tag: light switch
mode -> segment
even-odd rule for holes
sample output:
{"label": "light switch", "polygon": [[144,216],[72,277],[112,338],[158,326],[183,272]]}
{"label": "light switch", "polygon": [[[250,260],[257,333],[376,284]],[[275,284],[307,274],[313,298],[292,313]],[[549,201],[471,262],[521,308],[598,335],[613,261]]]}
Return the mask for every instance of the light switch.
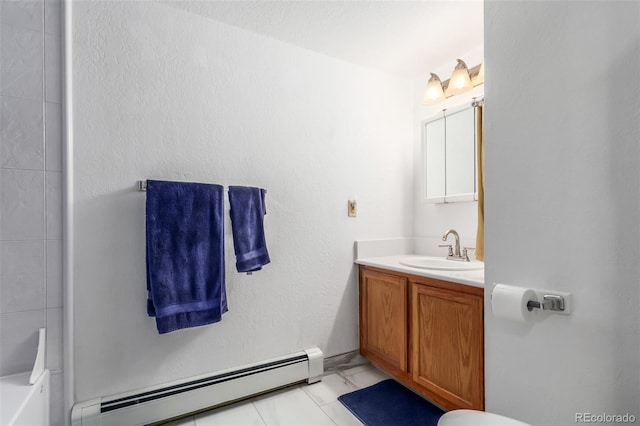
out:
{"label": "light switch", "polygon": [[351,217],[356,217],[357,215],[357,203],[355,199],[351,200],[348,200],[348,216]]}

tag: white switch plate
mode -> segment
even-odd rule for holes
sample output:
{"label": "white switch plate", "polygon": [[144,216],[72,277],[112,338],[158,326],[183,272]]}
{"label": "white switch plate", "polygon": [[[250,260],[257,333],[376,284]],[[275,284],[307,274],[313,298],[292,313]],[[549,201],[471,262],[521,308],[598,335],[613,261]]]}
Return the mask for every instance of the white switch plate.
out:
{"label": "white switch plate", "polygon": [[351,200],[348,200],[348,216],[351,217],[356,217],[357,215],[357,203],[355,199]]}

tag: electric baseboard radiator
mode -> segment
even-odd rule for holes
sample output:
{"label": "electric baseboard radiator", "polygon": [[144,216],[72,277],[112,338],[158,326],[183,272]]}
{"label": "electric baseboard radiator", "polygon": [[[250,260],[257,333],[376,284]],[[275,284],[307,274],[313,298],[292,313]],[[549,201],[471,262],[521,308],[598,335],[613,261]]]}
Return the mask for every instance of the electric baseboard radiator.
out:
{"label": "electric baseboard radiator", "polygon": [[72,426],[131,426],[144,425],[173,418],[245,398],[288,385],[301,382],[314,383],[321,380],[323,373],[323,355],[319,347],[257,363],[222,371],[213,374],[203,375],[162,385],[75,404],[72,410]]}

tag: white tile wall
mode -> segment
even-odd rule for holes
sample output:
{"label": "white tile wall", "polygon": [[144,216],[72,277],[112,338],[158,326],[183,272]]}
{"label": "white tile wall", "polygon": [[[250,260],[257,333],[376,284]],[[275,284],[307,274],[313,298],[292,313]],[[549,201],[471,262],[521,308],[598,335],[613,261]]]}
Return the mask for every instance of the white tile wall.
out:
{"label": "white tile wall", "polygon": [[0,2],[0,17],[2,24],[7,24],[35,31],[41,31],[42,21],[42,0],[35,0],[31,1],[4,1]]}
{"label": "white tile wall", "polygon": [[38,328],[47,327],[47,366],[52,372],[51,425],[69,424],[63,408],[63,326],[62,233],[62,186],[63,179],[62,152],[62,0],[12,0],[0,2],[0,148],[0,376],[31,370],[36,355]]}
{"label": "white tile wall", "polygon": [[0,106],[0,117],[2,130],[0,136],[2,140],[1,155],[3,168],[10,168],[36,170],[43,170],[45,156],[44,149],[43,116],[42,101],[9,97],[3,97]]}
{"label": "white tile wall", "polygon": [[44,309],[45,305],[45,249],[43,240],[34,240],[30,241],[0,241],[1,250],[0,265],[0,279],[3,283],[0,289],[0,313],[6,313]]}
{"label": "white tile wall", "polygon": [[62,342],[63,342],[62,329],[63,325],[62,308],[55,308],[53,309],[46,309],[46,316],[47,332],[46,341],[46,368],[52,371],[60,371],[63,367],[63,351]]}
{"label": "white tile wall", "polygon": [[49,172],[45,172],[46,182],[45,192],[46,208],[46,238],[60,240],[62,237],[62,176],[62,172]]}
{"label": "white tile wall", "polygon": [[45,58],[44,68],[45,72],[45,99],[47,102],[60,103],[62,99],[61,82],[62,69],[61,68],[61,50],[60,35],[54,35],[46,34],[44,42],[45,50],[44,54]]}
{"label": "white tile wall", "polygon": [[1,190],[0,197],[0,204],[2,211],[0,219],[0,233],[2,240],[21,240],[44,239],[44,171],[38,171],[6,169],[2,169],[0,186]]}
{"label": "white tile wall", "polygon": [[46,170],[61,172],[62,170],[62,109],[60,104],[47,102],[45,105],[45,118],[46,126],[45,130],[46,146]]}
{"label": "white tile wall", "polygon": [[0,345],[2,353],[1,361],[4,375],[20,372],[30,371],[35,360],[38,341],[38,330],[45,326],[45,310],[40,309],[0,314]]}
{"label": "white tile wall", "polygon": [[63,375],[62,371],[58,371],[51,374],[51,380],[50,384],[51,388],[50,415],[50,425],[61,425],[65,424],[64,403],[63,380]]}
{"label": "white tile wall", "polygon": [[63,308],[63,292],[62,269],[62,240],[46,240],[46,247],[46,308]]}
{"label": "white tile wall", "polygon": [[44,0],[44,29],[46,34],[61,35],[62,33],[62,23],[61,16],[62,0]]}
{"label": "white tile wall", "polygon": [[44,73],[43,55],[44,40],[41,32],[35,31],[17,26],[15,23],[3,23],[0,32],[0,95],[40,100],[44,99],[42,86]]}

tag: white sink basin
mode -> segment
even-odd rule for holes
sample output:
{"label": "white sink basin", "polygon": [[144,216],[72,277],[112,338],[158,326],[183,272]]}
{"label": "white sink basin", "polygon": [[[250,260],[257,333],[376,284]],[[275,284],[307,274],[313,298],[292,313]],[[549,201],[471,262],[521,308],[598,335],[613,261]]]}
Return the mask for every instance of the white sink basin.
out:
{"label": "white sink basin", "polygon": [[417,268],[433,270],[458,271],[480,270],[484,268],[484,262],[472,261],[468,262],[448,260],[440,257],[424,256],[412,256],[400,259],[399,263],[406,266]]}

